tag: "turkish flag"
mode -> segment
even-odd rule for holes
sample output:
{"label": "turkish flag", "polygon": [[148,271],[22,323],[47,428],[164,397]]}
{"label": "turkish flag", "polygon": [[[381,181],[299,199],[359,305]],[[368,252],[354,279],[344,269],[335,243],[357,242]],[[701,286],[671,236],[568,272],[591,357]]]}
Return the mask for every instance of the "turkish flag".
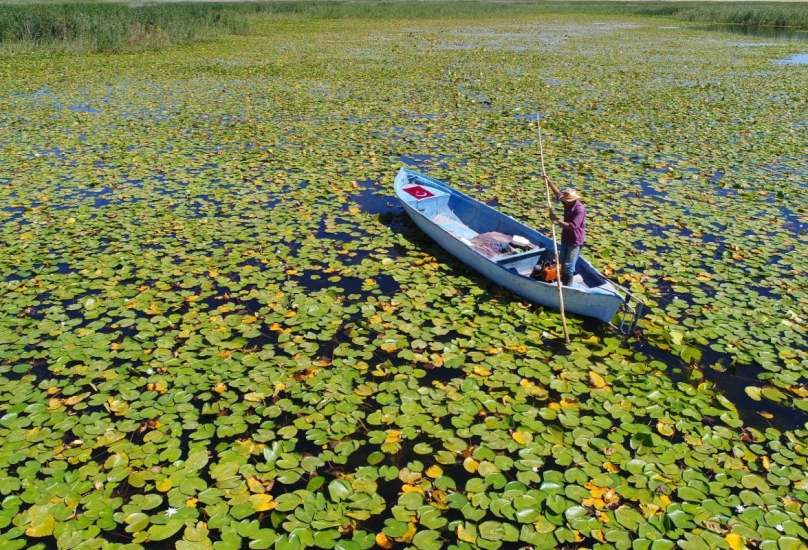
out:
{"label": "turkish flag", "polygon": [[434,194],[427,189],[417,185],[403,189],[403,190],[417,199],[423,199],[427,198],[434,197]]}

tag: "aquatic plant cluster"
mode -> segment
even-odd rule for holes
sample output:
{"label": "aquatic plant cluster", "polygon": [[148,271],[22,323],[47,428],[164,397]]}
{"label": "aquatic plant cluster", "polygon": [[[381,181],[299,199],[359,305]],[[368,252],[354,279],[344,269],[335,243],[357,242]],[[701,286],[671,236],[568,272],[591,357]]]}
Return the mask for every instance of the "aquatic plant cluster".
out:
{"label": "aquatic plant cluster", "polygon": [[[355,549],[380,548],[802,548],[808,536],[806,294],[806,127],[808,70],[773,62],[804,51],[806,44],[685,30],[672,18],[583,15],[452,19],[255,20],[254,34],[141,55],[5,56],[0,63],[0,271],[0,545],[4,548]],[[538,162],[535,113],[541,113],[546,164],[556,183],[577,185],[589,209],[587,258],[649,304],[638,333],[624,340],[603,326],[572,318],[573,345],[559,346],[560,314],[518,300],[453,261],[412,225],[392,198],[393,177],[405,163],[540,227],[548,228]]]}

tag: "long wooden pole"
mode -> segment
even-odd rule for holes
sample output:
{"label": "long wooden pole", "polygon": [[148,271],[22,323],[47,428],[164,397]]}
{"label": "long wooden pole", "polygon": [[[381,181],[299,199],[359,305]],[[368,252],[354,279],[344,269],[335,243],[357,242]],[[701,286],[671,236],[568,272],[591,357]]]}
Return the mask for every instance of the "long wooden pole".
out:
{"label": "long wooden pole", "polygon": [[[558,244],[557,246],[555,223],[551,222],[552,234],[552,238],[555,255],[556,265],[556,280],[558,289],[560,309],[566,345],[570,343],[569,333],[566,321],[561,278],[561,268],[559,260]],[[540,149],[540,153],[542,176],[545,182],[548,211],[552,209],[549,184],[547,182],[544,161],[540,124],[540,117],[537,112],[536,121],[537,131]]]}

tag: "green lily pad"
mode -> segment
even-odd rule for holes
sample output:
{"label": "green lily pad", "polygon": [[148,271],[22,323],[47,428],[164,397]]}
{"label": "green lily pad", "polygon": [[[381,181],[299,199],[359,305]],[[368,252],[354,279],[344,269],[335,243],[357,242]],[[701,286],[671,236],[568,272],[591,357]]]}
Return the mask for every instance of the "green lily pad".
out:
{"label": "green lily pad", "polygon": [[143,513],[137,512],[129,515],[124,519],[127,524],[126,531],[130,533],[135,533],[144,530],[148,526],[150,521],[149,516]]}
{"label": "green lily pad", "polygon": [[438,531],[430,530],[425,531],[419,531],[413,536],[412,543],[414,547],[423,550],[436,550],[443,547],[443,542]]}
{"label": "green lily pad", "polygon": [[637,511],[627,506],[621,506],[614,512],[616,521],[626,528],[632,531],[635,531],[639,525],[645,522],[645,518]]}
{"label": "green lily pad", "polygon": [[149,541],[160,541],[168,539],[178,532],[184,525],[184,521],[180,519],[170,519],[164,524],[156,524],[149,527],[148,532]]}
{"label": "green lily pad", "polygon": [[403,536],[407,531],[408,527],[406,523],[398,521],[391,519],[387,519],[385,522],[385,526],[382,531],[389,537],[394,538]]}

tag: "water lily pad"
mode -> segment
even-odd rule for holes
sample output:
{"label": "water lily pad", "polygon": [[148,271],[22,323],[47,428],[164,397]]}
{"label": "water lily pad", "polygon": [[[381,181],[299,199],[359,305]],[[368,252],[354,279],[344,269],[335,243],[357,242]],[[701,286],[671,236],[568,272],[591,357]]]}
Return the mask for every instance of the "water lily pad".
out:
{"label": "water lily pad", "polygon": [[124,519],[127,524],[126,531],[130,533],[140,532],[148,527],[150,521],[149,516],[141,512],[136,512],[129,515]]}
{"label": "water lily pad", "polygon": [[164,524],[156,524],[149,527],[148,532],[149,540],[156,541],[160,541],[168,539],[178,532],[184,525],[184,521],[180,519],[170,519]]}
{"label": "water lily pad", "polygon": [[408,530],[408,524],[404,522],[398,521],[391,519],[386,519],[385,522],[385,526],[383,531],[388,537],[395,538],[402,537]]}
{"label": "water lily pad", "polygon": [[412,540],[412,545],[421,550],[436,550],[443,547],[443,543],[441,539],[439,531],[429,530],[427,531],[420,531],[415,534]]}

